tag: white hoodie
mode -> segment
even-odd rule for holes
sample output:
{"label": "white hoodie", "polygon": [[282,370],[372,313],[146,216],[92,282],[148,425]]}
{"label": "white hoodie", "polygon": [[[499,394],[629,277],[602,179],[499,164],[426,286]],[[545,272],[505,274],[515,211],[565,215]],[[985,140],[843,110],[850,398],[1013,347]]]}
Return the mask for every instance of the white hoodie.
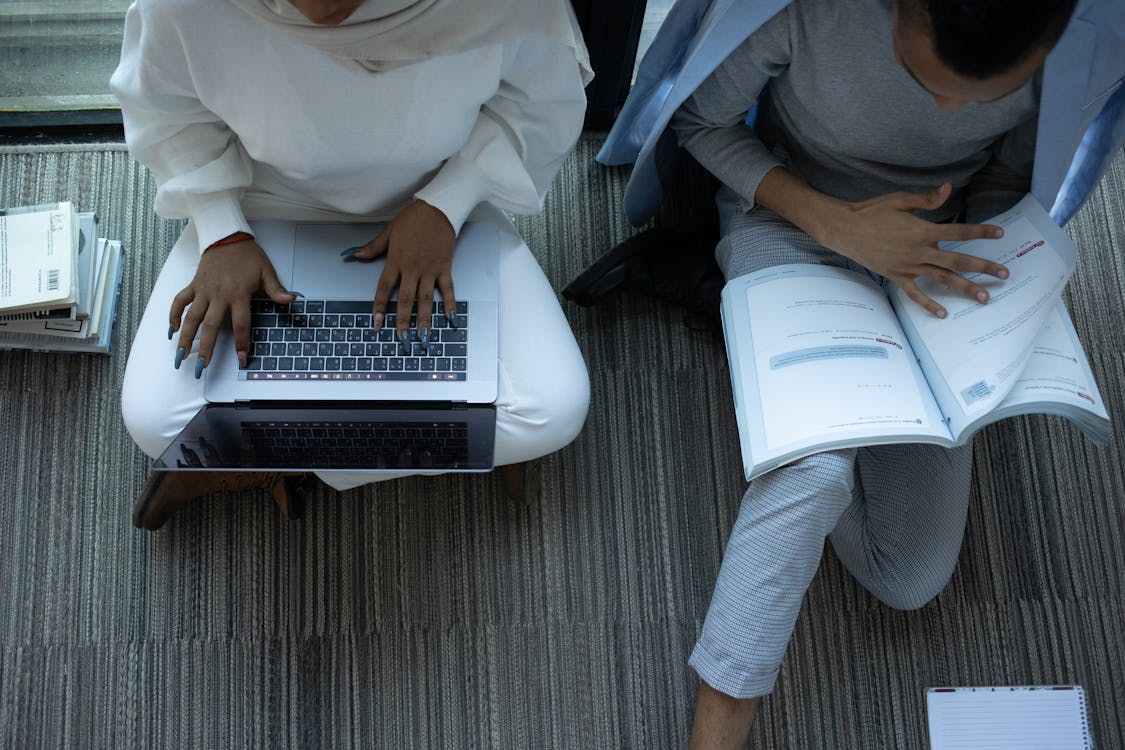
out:
{"label": "white hoodie", "polygon": [[193,221],[201,249],[236,231],[248,231],[247,218],[324,218],[337,215],[387,220],[418,197],[443,211],[457,232],[475,205],[487,201],[515,213],[538,212],[547,189],[580,133],[585,105],[581,71],[570,48],[541,36],[430,59],[377,74],[354,70],[224,0],[137,0],[128,11],[121,59],[110,84],[122,107],[127,142],[133,156],[150,168],[157,181],[156,211],[163,217]]}

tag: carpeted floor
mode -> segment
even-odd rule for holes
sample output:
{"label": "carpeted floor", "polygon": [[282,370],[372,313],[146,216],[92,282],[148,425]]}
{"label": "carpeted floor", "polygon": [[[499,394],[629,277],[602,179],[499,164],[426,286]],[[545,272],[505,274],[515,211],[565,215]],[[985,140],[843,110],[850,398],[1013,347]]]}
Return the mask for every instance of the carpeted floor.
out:
{"label": "carpeted floor", "polygon": [[[506,500],[492,474],[405,479],[339,494],[322,489],[301,522],[285,522],[265,500],[217,499],[195,506],[156,535],[132,529],[128,512],[150,464],[124,433],[117,402],[129,340],[178,225],[153,217],[153,182],[118,145],[0,148],[0,206],[69,199],[97,214],[129,251],[115,353],[110,358],[0,352],[0,485],[8,489],[0,505],[0,746],[77,748],[256,747],[676,748],[684,746],[694,702],[695,678],[686,665],[744,486],[723,349],[713,337],[684,326],[682,310],[625,297],[591,310],[565,306],[590,368],[594,404],[584,432],[572,446],[542,461],[541,495],[523,503]],[[1125,748],[1125,473],[1121,443],[1099,450],[1061,419],[1015,419],[989,429],[977,443],[973,503],[959,567],[945,593],[918,612],[896,612],[879,604],[847,576],[829,551],[807,598],[775,692],[755,729],[755,748],[925,748],[925,688],[934,685],[1080,683],[1088,691],[1092,727],[1100,748]],[[1072,312],[1117,425],[1125,421],[1125,157],[1070,227],[1084,259],[1069,291]],[[518,223],[557,288],[631,231],[619,211],[626,173],[594,164],[599,138],[587,135],[568,163],[542,215]],[[667,220],[699,203],[702,187],[690,181],[669,204]]]}

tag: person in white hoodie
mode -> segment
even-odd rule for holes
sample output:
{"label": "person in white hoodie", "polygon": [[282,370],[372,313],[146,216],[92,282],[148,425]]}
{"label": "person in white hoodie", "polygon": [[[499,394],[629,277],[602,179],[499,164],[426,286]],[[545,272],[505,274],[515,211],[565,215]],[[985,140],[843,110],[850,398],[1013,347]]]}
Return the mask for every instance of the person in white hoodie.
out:
{"label": "person in white hoodie", "polygon": [[[372,278],[373,324],[379,327],[397,287],[400,307],[428,303],[435,289],[446,299],[456,295],[449,273],[456,236],[468,217],[500,226],[500,369],[495,456],[497,465],[521,463],[565,447],[582,428],[589,402],[589,382],[583,359],[548,280],[502,210],[526,214],[540,210],[546,192],[581,131],[590,67],[581,36],[567,0],[136,0],[128,10],[121,58],[110,85],[121,105],[128,148],[152,172],[157,184],[155,211],[164,218],[189,220],[159,274],[130,352],[122,394],[123,419],[133,439],[150,457],[159,455],[204,403],[202,373],[212,356],[218,330],[230,319],[238,358],[244,367],[250,356],[250,296],[261,290],[279,304],[294,301],[251,233],[249,219],[359,219],[388,222],[386,229],[354,254],[359,260],[387,257],[381,279]],[[133,523],[153,530],[194,497],[218,490],[262,486],[284,505],[284,477],[194,473],[153,473],[138,498]],[[338,490],[377,480],[380,475],[360,473],[326,479]],[[400,315],[397,338],[421,337]]]}

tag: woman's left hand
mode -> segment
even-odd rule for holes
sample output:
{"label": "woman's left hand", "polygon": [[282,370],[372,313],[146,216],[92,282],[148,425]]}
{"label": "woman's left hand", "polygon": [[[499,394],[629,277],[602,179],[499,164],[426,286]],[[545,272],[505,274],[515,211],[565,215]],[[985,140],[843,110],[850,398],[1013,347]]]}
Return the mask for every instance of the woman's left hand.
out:
{"label": "woman's left hand", "polygon": [[434,288],[440,291],[446,311],[450,312],[456,309],[451,267],[456,235],[450,222],[440,210],[421,200],[416,200],[395,217],[385,230],[350,257],[362,261],[371,260],[386,254],[386,263],[378,283],[372,307],[374,329],[382,328],[391,294],[398,287],[396,331],[398,340],[406,343],[413,305],[417,299],[417,317],[418,339],[426,330],[425,341],[431,326]]}

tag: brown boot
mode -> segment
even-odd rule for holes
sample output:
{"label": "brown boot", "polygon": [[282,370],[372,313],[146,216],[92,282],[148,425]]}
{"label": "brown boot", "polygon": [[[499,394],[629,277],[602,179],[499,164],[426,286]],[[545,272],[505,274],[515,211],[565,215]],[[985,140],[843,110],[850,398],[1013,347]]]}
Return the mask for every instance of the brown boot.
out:
{"label": "brown boot", "polygon": [[504,493],[508,499],[529,502],[537,498],[540,491],[540,469],[538,461],[528,461],[523,463],[503,465],[498,468]]}
{"label": "brown boot", "polygon": [[308,474],[292,472],[174,471],[152,471],[134,506],[132,521],[135,527],[154,531],[162,527],[168,519],[193,500],[218,492],[237,492],[253,489],[262,489],[268,493],[287,518],[298,518],[303,510],[304,497],[307,493],[306,482]]}

